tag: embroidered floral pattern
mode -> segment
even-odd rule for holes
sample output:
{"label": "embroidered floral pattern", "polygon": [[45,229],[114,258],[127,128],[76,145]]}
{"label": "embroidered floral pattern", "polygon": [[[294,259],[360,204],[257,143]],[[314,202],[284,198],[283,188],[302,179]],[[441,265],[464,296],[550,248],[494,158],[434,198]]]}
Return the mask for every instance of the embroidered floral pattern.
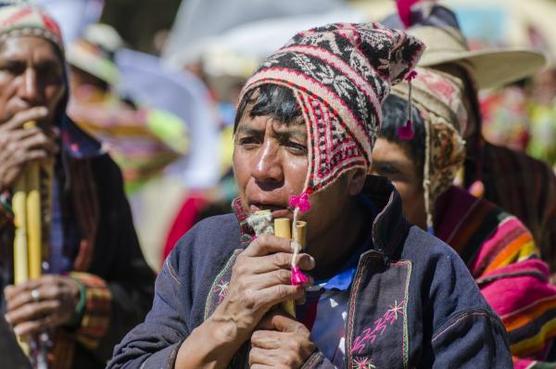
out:
{"label": "embroidered floral pattern", "polygon": [[354,369],[376,369],[376,368],[375,364],[374,366],[371,360],[367,358],[363,358],[361,359],[354,359],[353,361],[353,365]]}
{"label": "embroidered floral pattern", "polygon": [[225,281],[223,280],[216,284],[216,288],[218,299],[218,304],[220,304],[226,296],[228,292],[229,285],[229,281]]}
{"label": "embroidered floral pattern", "polygon": [[400,315],[403,315],[405,301],[397,302],[397,300],[390,306],[383,316],[376,320],[372,328],[368,328],[363,331],[362,334],[356,337],[352,346],[351,351],[352,354],[361,354],[366,346],[367,345],[372,345],[377,339],[379,337],[383,335],[389,327],[393,325],[398,319]]}

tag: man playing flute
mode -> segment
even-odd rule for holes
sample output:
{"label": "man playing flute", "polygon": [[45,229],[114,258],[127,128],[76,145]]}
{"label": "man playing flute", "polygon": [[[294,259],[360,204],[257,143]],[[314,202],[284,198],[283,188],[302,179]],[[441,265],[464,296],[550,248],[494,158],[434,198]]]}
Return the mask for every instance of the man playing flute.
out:
{"label": "man playing flute", "polygon": [[[400,196],[385,178],[370,176],[371,152],[381,121],[381,103],[389,93],[390,85],[412,77],[412,69],[423,49],[422,43],[402,32],[388,29],[378,24],[333,24],[299,33],[291,41],[267,59],[246,84],[241,95],[235,130],[234,172],[240,195],[233,205],[235,213],[204,220],[184,236],[166,262],[156,284],[154,304],[145,321],[129,333],[116,348],[109,369],[192,368],[484,368],[512,368],[504,327],[481,296],[464,263],[447,245],[403,219]],[[255,236],[248,220],[260,210],[270,210],[274,218],[299,218],[307,222],[307,248],[293,260],[292,243],[271,235]],[[282,311],[279,305],[294,298],[297,302],[295,318]],[[313,277],[309,283],[297,285],[297,268]]]}
{"label": "man playing flute", "polygon": [[[104,368],[114,346],[130,328],[143,319],[152,301],[154,274],[143,258],[132,221],[129,206],[124,194],[120,170],[102,150],[100,144],[79,130],[65,114],[68,95],[68,85],[62,38],[59,27],[49,15],[32,5],[0,5],[0,292],[0,310],[15,333],[25,340],[47,330],[53,343],[50,348],[51,368]],[[46,254],[42,264],[44,276],[13,286],[14,214],[12,204],[15,184],[29,163],[38,163],[43,167],[52,166],[52,181],[44,186],[51,206],[41,218],[49,226],[45,233]],[[35,128],[23,128],[27,122],[36,122]]]}

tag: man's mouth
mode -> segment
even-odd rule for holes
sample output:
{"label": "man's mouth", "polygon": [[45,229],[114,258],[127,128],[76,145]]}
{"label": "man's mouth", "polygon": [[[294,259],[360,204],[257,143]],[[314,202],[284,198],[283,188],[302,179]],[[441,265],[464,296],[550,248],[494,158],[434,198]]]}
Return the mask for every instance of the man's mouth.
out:
{"label": "man's mouth", "polygon": [[249,202],[249,212],[253,214],[258,211],[266,210],[270,210],[273,218],[280,218],[285,217],[289,218],[293,215],[291,211],[287,206],[270,204],[266,204],[254,202]]}

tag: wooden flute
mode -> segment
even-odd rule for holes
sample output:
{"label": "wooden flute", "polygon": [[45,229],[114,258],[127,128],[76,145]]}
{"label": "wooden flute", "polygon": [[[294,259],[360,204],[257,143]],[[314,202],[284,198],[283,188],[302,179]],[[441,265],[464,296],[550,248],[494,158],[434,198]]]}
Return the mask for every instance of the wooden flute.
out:
{"label": "wooden flute", "polygon": [[[41,180],[44,179],[48,182],[44,188],[50,190],[51,168],[46,171],[46,178],[41,178],[41,169],[38,161],[27,164],[23,172],[15,184],[12,202],[14,217],[15,232],[14,237],[14,283],[19,284],[30,280],[39,278],[42,274],[43,248],[43,225],[42,218],[44,204],[49,206],[49,201],[43,204],[42,198],[49,199],[49,194],[42,196],[41,191]],[[47,368],[46,345],[48,338],[45,334],[41,334],[31,342],[31,350],[25,342],[20,342],[22,349],[30,356],[34,367],[42,369]],[[36,122],[26,122],[24,128],[28,129],[36,126]]]}
{"label": "wooden flute", "polygon": [[[289,239],[293,238],[294,256],[293,254],[292,266],[296,265],[298,254],[305,247],[306,239],[306,233],[307,223],[303,221],[296,221],[292,229],[290,225],[291,223],[289,218],[279,218],[274,220],[274,230],[277,237]],[[295,300],[289,300],[282,304],[282,308],[289,314],[294,317],[296,316],[295,311]]]}
{"label": "wooden flute", "polygon": [[[273,234],[278,237],[293,240],[292,245],[294,253],[292,259],[292,276],[294,272],[294,268],[297,264],[297,259],[299,254],[305,246],[306,242],[306,235],[307,223],[303,221],[294,222],[294,227],[292,228],[290,218],[276,218],[272,223],[272,216],[270,210],[263,210],[255,213],[248,217],[247,221],[254,231],[256,236],[259,236],[263,234]],[[282,304],[282,308],[289,314],[295,318],[295,301],[291,300]]]}

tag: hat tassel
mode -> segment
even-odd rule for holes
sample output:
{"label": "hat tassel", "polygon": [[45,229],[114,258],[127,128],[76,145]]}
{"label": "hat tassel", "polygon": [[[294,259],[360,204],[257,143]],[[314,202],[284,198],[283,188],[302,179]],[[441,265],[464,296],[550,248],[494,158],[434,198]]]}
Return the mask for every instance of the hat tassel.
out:
{"label": "hat tassel", "polygon": [[412,93],[412,80],[416,78],[417,72],[413,70],[409,72],[405,79],[409,83],[408,103],[407,120],[405,124],[397,129],[397,134],[399,138],[403,141],[408,141],[413,139],[415,134],[413,129],[412,112],[413,108]]}

